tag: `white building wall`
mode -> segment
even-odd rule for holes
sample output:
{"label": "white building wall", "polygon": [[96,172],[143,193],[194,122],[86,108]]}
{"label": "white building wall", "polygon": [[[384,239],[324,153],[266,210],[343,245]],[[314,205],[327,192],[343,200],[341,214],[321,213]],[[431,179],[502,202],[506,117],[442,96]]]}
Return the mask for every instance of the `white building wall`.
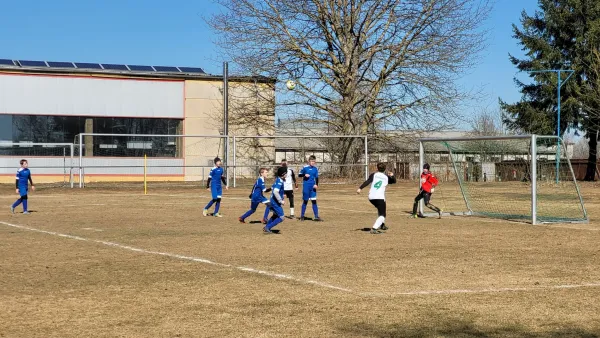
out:
{"label": "white building wall", "polygon": [[65,116],[127,117],[150,118],[184,118],[184,81],[177,81],[142,80],[102,78],[87,78],[67,76],[56,76],[4,74],[0,73],[0,114],[54,115]]}

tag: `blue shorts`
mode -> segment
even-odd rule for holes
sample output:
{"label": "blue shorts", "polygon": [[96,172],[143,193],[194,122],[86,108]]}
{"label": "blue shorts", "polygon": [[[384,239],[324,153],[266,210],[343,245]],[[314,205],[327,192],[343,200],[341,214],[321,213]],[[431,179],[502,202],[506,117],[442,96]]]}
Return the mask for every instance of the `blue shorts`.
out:
{"label": "blue shorts", "polygon": [[28,195],[28,187],[19,187],[19,195],[22,196]]}
{"label": "blue shorts", "polygon": [[270,208],[273,212],[275,216],[276,215],[279,217],[284,217],[285,214],[282,206],[275,202],[271,202],[273,203],[270,203]]}
{"label": "blue shorts", "polygon": [[256,210],[260,204],[265,204],[269,203],[269,201],[268,199],[263,197],[261,201],[256,200],[252,200],[251,203],[250,209],[252,210]]}
{"label": "blue shorts", "polygon": [[313,188],[314,185],[304,184],[303,186],[303,190],[302,194],[303,198],[304,201],[311,200],[316,200],[317,198],[317,193],[316,189]]}
{"label": "blue shorts", "polygon": [[213,199],[223,198],[222,197],[222,193],[223,189],[222,186],[218,186],[216,187],[211,187],[212,200]]}

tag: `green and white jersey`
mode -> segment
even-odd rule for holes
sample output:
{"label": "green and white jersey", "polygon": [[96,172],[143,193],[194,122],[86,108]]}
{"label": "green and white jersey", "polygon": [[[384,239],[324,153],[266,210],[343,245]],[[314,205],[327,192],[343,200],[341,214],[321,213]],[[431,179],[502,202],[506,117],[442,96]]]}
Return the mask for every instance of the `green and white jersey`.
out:
{"label": "green and white jersey", "polygon": [[385,200],[385,191],[388,184],[393,184],[397,182],[394,176],[389,176],[384,173],[380,172],[376,172],[371,174],[367,180],[360,186],[360,190],[364,188],[370,184],[369,199],[372,200],[378,199]]}

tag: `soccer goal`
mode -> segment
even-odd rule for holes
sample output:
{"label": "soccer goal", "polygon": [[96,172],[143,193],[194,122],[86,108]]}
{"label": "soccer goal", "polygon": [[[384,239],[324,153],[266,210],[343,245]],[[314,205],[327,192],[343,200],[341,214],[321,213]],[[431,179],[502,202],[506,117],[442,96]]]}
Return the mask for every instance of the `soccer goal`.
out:
{"label": "soccer goal", "polygon": [[432,197],[432,203],[444,210],[444,214],[459,215],[473,215],[529,222],[533,224],[587,222],[588,218],[581,194],[569,158],[572,151],[561,139],[555,136],[521,135],[509,136],[450,138],[420,138],[420,168],[425,163],[429,163],[432,171],[440,182]]}
{"label": "soccer goal", "polygon": [[229,137],[218,135],[160,135],[138,134],[112,134],[84,133],[76,136],[75,141],[76,165],[79,170],[79,187],[95,185],[102,186],[117,184],[120,188],[129,186],[137,188],[162,185],[172,187],[196,187],[207,179],[215,157],[220,157],[227,172],[227,147]]}
{"label": "soccer goal", "polygon": [[319,169],[320,184],[356,184],[365,180],[369,173],[368,138],[363,135],[276,135],[272,136],[232,136],[232,170],[233,186],[252,186],[258,174],[259,168],[263,167],[275,170],[285,158],[289,166],[297,173],[307,162],[309,156],[314,155]]}
{"label": "soccer goal", "polygon": [[15,174],[21,159],[26,159],[32,171],[33,180],[35,184],[43,184],[49,186],[68,186],[73,184],[74,152],[74,145],[69,143],[48,143],[18,142],[0,141],[0,177],[3,177],[2,182],[14,184]]}

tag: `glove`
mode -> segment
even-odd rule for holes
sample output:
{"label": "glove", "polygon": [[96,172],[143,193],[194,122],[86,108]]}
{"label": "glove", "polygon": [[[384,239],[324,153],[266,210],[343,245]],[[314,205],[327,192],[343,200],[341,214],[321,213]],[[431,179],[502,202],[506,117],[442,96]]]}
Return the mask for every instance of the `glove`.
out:
{"label": "glove", "polygon": [[434,193],[435,189],[436,188],[431,188],[431,193]]}

